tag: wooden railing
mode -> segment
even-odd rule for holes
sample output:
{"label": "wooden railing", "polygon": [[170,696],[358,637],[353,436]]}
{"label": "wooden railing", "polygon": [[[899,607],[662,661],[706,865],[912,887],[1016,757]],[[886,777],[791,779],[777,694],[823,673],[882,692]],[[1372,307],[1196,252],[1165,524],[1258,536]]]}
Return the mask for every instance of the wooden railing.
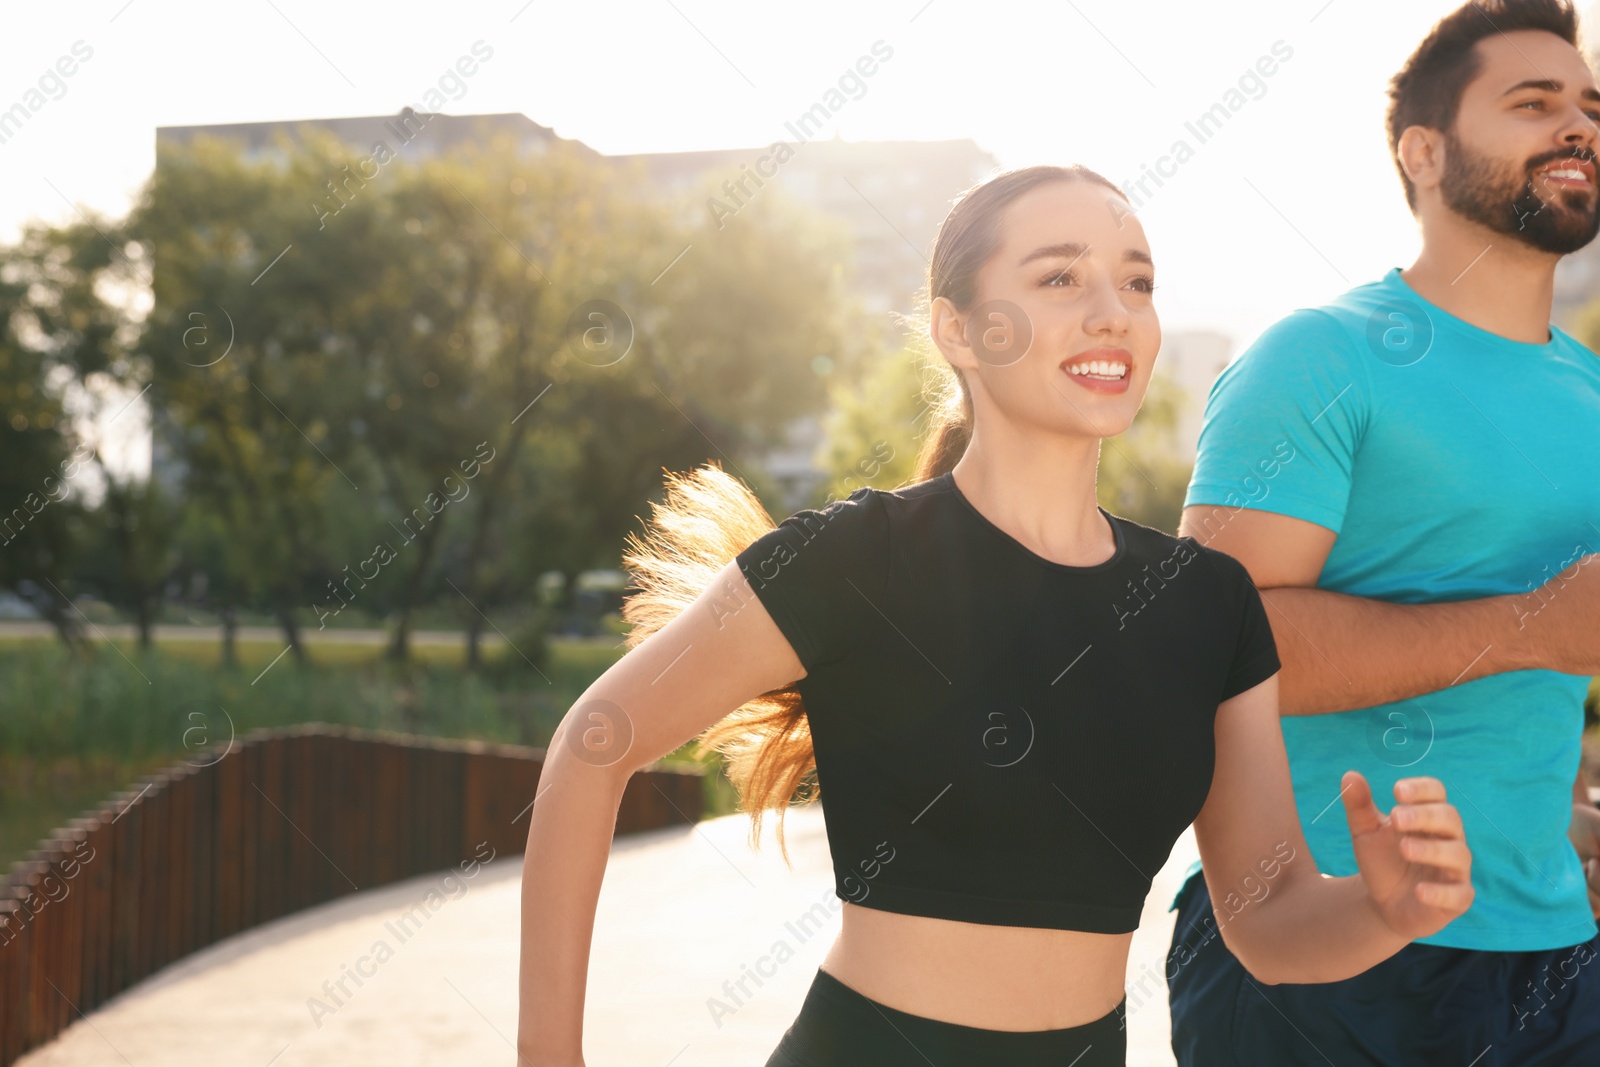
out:
{"label": "wooden railing", "polygon": [[[58,1034],[77,1018],[174,960],[255,925],[343,895],[455,865],[466,859],[523,852],[544,751],[527,747],[438,740],[313,724],[258,732],[160,771],[59,830],[14,866],[0,889],[0,1067]],[[697,768],[659,765],[631,777],[615,825],[618,833],[696,822],[702,813],[702,779]]]}

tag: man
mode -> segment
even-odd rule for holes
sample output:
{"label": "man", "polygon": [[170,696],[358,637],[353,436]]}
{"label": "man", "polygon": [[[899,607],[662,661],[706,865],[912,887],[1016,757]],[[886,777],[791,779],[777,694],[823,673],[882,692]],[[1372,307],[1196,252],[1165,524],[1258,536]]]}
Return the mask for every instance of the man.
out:
{"label": "man", "polygon": [[1391,83],[1388,140],[1424,244],[1414,265],[1275,323],[1220,376],[1210,395],[1180,532],[1237,557],[1263,592],[1280,652],[1283,725],[1300,815],[1317,868],[1333,875],[1356,871],[1338,799],[1341,772],[1358,768],[1383,797],[1397,778],[1424,773],[1443,779],[1474,853],[1475,905],[1461,918],[1358,977],[1329,985],[1263,985],[1244,972],[1225,946],[1226,921],[1242,907],[1271,907],[1270,883],[1241,901],[1223,872],[1213,872],[1225,905],[1214,906],[1204,878],[1192,872],[1173,906],[1179,911],[1168,968],[1175,1053],[1184,1067],[1600,1064],[1600,946],[1584,865],[1600,848],[1599,818],[1578,777],[1583,698],[1600,656],[1600,357],[1549,324],[1557,260],[1591,242],[1600,226],[1595,160],[1600,91],[1577,46],[1576,16],[1567,0],[1472,0],[1436,26]]}

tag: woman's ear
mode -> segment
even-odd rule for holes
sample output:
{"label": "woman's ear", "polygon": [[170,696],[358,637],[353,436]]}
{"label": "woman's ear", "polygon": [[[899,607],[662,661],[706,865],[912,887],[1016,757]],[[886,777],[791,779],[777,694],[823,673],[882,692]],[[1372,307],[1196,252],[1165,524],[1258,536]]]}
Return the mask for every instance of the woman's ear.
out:
{"label": "woman's ear", "polygon": [[961,313],[947,297],[937,297],[930,306],[930,337],[948,362],[954,367],[969,368],[975,367],[977,360],[966,335],[967,316]]}

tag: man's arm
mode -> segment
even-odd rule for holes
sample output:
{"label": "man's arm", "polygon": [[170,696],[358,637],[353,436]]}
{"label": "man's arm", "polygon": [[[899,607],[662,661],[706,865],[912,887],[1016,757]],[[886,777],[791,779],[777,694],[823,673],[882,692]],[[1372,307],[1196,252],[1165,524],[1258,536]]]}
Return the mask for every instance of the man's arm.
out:
{"label": "man's arm", "polygon": [[1587,557],[1536,592],[1445,603],[1393,604],[1314,588],[1337,534],[1315,523],[1257,509],[1196,505],[1185,508],[1178,533],[1231,555],[1246,567],[1266,603],[1282,665],[1279,709],[1286,716],[1347,711],[1410,698],[1482,677],[1512,670],[1542,668],[1577,674],[1600,674],[1600,567],[1587,566],[1600,555]]}

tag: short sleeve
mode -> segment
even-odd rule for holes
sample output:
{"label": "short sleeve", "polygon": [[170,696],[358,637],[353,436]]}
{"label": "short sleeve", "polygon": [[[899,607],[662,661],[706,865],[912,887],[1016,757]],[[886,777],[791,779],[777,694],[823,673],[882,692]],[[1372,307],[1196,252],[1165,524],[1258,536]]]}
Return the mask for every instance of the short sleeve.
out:
{"label": "short sleeve", "polygon": [[1232,576],[1237,592],[1235,602],[1239,604],[1237,637],[1233,657],[1221,699],[1226,700],[1263,682],[1279,670],[1281,665],[1266,608],[1259,593],[1243,564],[1221,552],[1216,553],[1231,564],[1223,572]]}
{"label": "short sleeve", "polygon": [[1213,505],[1264,510],[1312,522],[1338,533],[1345,517],[1355,460],[1367,424],[1371,397],[1369,355],[1338,319],[1321,309],[1301,309],[1272,325],[1220,373],[1208,396],[1193,470],[1184,505]]}
{"label": "short sleeve", "polygon": [[736,559],[750,586],[809,673],[814,667],[846,658],[870,619],[881,618],[888,563],[888,528],[886,511],[880,493],[865,487],[822,508],[797,511],[738,553]]}

